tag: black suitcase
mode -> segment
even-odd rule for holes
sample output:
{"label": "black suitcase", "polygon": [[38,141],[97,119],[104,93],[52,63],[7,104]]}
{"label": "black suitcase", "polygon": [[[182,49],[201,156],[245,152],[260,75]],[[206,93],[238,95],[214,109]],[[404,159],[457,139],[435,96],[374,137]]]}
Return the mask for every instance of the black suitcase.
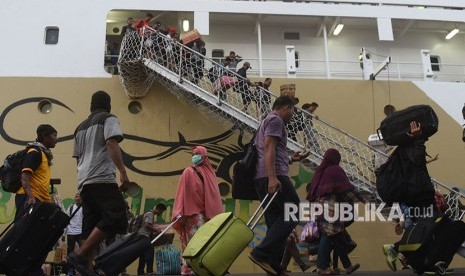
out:
{"label": "black suitcase", "polygon": [[65,228],[69,223],[70,217],[65,213],[56,205],[49,203],[38,203],[27,208],[21,218],[6,233],[0,241],[0,272],[9,275],[26,275],[32,266],[41,259],[45,259],[48,253],[63,234]]}
{"label": "black suitcase", "polygon": [[169,230],[181,217],[180,216],[168,226],[156,237],[152,241],[146,236],[142,235],[137,232],[125,235],[121,240],[116,241],[106,248],[95,260],[95,264],[94,269],[97,273],[111,276],[118,275],[123,272],[125,268],[135,261],[141,254],[151,246]]}
{"label": "black suitcase", "polygon": [[379,136],[382,135],[382,139],[386,142],[387,145],[401,145],[406,143],[411,139],[407,134],[410,130],[410,122],[415,121],[421,124],[422,136],[425,139],[435,134],[438,130],[438,117],[430,105],[415,105],[393,113],[386,117],[381,123],[377,131]]}
{"label": "black suitcase", "polygon": [[438,219],[433,218],[421,220],[405,231],[399,246],[399,250],[405,257],[409,265],[413,268],[416,273],[421,274],[427,271],[434,271],[440,275],[444,274],[446,269],[449,265],[457,251],[465,240],[465,223],[461,221],[452,221],[447,217],[443,217]]}

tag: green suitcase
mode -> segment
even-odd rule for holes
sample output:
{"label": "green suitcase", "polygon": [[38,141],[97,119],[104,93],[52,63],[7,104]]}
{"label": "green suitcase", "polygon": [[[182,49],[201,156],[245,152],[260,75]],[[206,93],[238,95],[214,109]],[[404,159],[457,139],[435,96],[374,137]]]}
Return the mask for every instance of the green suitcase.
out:
{"label": "green suitcase", "polygon": [[235,217],[231,212],[219,214],[200,227],[188,244],[182,256],[195,273],[200,276],[221,276],[225,275],[232,264],[247,246],[253,238],[253,229],[268,207],[276,195],[276,193],[268,203],[259,217],[255,220],[254,224],[250,227],[249,226],[268,196],[262,202],[252,217],[246,225],[242,220]]}

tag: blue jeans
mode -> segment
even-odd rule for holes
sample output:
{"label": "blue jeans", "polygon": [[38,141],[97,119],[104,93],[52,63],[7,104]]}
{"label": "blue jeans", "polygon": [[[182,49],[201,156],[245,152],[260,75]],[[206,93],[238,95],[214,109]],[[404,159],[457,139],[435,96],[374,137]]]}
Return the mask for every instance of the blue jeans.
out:
{"label": "blue jeans", "polygon": [[329,237],[324,233],[320,232],[320,240],[317,257],[317,268],[320,269],[327,269],[330,265],[330,254],[332,250],[332,247],[330,243]]}
{"label": "blue jeans", "polygon": [[[264,215],[267,228],[267,234],[259,245],[252,250],[252,256],[259,261],[263,261],[269,264],[278,272],[284,271],[280,264],[283,257],[287,238],[298,223],[298,221],[285,221],[284,212],[284,204],[287,202],[299,205],[300,201],[289,177],[285,176],[279,176],[277,177],[281,184],[281,190],[275,198]],[[261,200],[268,194],[268,178],[262,178],[255,180],[255,188]]]}

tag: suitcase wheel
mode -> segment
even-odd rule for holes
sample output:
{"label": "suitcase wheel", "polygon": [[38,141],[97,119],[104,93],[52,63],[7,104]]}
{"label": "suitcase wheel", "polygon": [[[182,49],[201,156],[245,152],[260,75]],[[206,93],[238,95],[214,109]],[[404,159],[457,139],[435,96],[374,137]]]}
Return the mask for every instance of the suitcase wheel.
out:
{"label": "suitcase wheel", "polygon": [[437,275],[446,275],[447,266],[445,262],[441,261],[440,261],[435,264],[436,272]]}

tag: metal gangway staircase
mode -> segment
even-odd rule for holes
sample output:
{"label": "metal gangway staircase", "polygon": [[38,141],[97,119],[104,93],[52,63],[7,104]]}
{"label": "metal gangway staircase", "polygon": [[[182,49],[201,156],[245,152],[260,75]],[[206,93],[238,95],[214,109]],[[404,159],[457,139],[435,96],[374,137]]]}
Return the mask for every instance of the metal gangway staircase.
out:
{"label": "metal gangway staircase", "polygon": [[[181,100],[196,107],[199,111],[205,114],[210,118],[216,118],[219,122],[236,125],[248,138],[257,129],[261,118],[271,110],[271,104],[277,96],[252,83],[222,66],[221,61],[215,61],[200,54],[199,45],[188,47],[170,37],[150,27],[145,28],[126,34],[122,41],[118,64],[121,82],[126,94],[130,98],[140,98],[145,97],[155,80],[164,86]],[[310,155],[304,164],[314,169],[321,161],[325,150],[329,148],[336,148],[342,155],[341,165],[354,185],[368,202],[382,202],[376,191],[374,170],[388,158],[386,153],[372,147],[353,136],[302,109],[296,107],[293,119],[287,126],[292,139],[288,139],[288,151],[293,152],[299,152],[309,151]],[[450,195],[447,199],[454,217],[462,219],[464,212],[459,210],[461,194],[438,182],[434,181],[437,188]]]}

